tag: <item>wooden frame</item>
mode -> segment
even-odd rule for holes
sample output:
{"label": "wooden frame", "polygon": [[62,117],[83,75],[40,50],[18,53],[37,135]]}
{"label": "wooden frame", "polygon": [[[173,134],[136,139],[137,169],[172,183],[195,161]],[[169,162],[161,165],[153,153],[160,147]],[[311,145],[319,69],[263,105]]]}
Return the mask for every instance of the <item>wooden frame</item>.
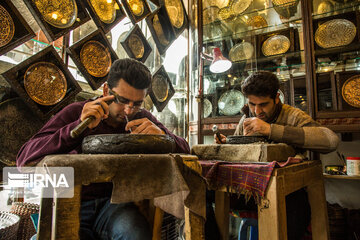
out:
{"label": "wooden frame", "polygon": [[141,1],[143,3],[144,7],[144,12],[139,16],[135,15],[130,8],[128,4],[127,0],[121,0],[122,3],[125,10],[127,14],[127,15],[131,21],[134,25],[138,22],[142,20],[147,17],[147,16],[151,14],[151,12],[150,8],[147,3],[146,0],[138,0]]}
{"label": "wooden frame", "polygon": [[158,112],[161,112],[165,107],[175,93],[175,89],[174,89],[170,79],[164,67],[165,66],[162,66],[156,70],[154,74],[152,79],[155,79],[156,74],[157,75],[161,75],[165,77],[168,84],[168,94],[166,100],[162,102],[158,101],[151,87],[150,86],[150,90],[149,94]]}
{"label": "wooden frame", "polygon": [[[173,32],[171,24],[166,16],[166,11],[163,6],[162,6],[146,18],[146,22],[152,35],[160,55],[163,55],[166,51],[171,45],[174,41],[175,40],[175,36]],[[153,18],[157,15],[164,34],[164,36],[168,42],[165,46],[163,43],[161,43],[153,25]]]}
{"label": "wooden frame", "polygon": [[[129,57],[130,57],[142,62],[145,62],[152,50],[151,46],[150,46],[140,28],[138,25],[136,25],[123,37],[125,38],[121,40],[121,44],[125,50]],[[144,47],[144,52],[142,57],[140,58],[136,58],[136,57],[129,46],[129,44],[128,44],[130,36],[134,34],[136,34],[141,40]]]}
{"label": "wooden frame", "polygon": [[[183,25],[179,28],[176,27],[171,24],[176,38],[186,29],[188,28],[189,23],[187,13],[184,4],[182,0],[176,0],[181,2],[181,4],[184,14],[184,20]],[[159,0],[161,6],[164,7],[166,14],[164,15],[168,18],[168,22],[172,23],[171,22],[170,19],[169,14],[166,9],[165,4],[165,0]]]}
{"label": "wooden frame", "polygon": [[67,28],[62,28],[64,29],[54,27],[45,21],[42,15],[32,0],[24,0],[24,2],[27,6],[37,22],[40,27],[50,42],[54,41],[62,36],[63,36],[68,33],[72,30],[78,27],[91,19],[87,11],[83,5],[82,1],[78,0],[75,0],[75,1],[77,5],[78,12],[77,19],[73,25]]}
{"label": "wooden frame", "polygon": [[[74,98],[75,95],[81,91],[79,84],[75,80],[59,55],[53,47],[49,46],[43,50],[10,69],[2,74],[5,79],[9,82],[12,88],[22,99],[30,108],[33,112],[37,114],[41,119],[47,119],[61,109]],[[23,82],[24,75],[29,66],[35,63],[40,61],[44,61],[52,63],[56,65],[64,74],[66,78],[67,82],[67,91],[65,97],[58,103],[54,105],[48,106],[41,105],[32,100],[29,96],[25,90]]]}
{"label": "wooden frame", "polygon": [[93,40],[97,41],[101,43],[109,50],[111,56],[112,64],[115,60],[119,59],[118,58],[115,52],[112,48],[104,33],[100,30],[99,29],[84,38],[68,48],[67,52],[71,57],[73,61],[77,67],[89,84],[93,90],[95,90],[99,88],[107,79],[108,73],[106,76],[102,77],[96,77],[89,74],[80,59],[80,52],[82,48],[85,43],[91,40]]}
{"label": "wooden frame", "polygon": [[[341,111],[354,111],[355,116],[359,116],[360,118],[360,108],[356,108],[350,105],[343,99],[342,94],[342,87],[346,80],[353,76],[358,75],[360,75],[360,71],[348,71],[346,72],[340,72],[336,73],[336,81],[337,89],[338,105],[338,109]],[[347,117],[349,117],[348,114]]]}
{"label": "wooden frame", "polygon": [[15,30],[14,35],[10,42],[4,46],[0,48],[0,55],[2,55],[6,53],[36,36],[34,32],[33,31],[19,12],[10,0],[5,0],[0,3],[1,7],[2,6],[6,9],[12,18],[15,26]]}
{"label": "wooden frame", "polygon": [[122,8],[122,4],[118,1],[120,0],[114,0],[116,5],[118,5],[119,9],[116,9],[116,15],[115,20],[111,23],[106,23],[100,20],[99,16],[96,13],[90,2],[90,0],[85,0],[87,1],[84,1],[85,6],[88,10],[93,20],[98,27],[99,28],[105,33],[107,33],[116,25],[126,17],[126,15],[123,9]]}
{"label": "wooden frame", "polygon": [[[336,111],[337,109],[337,100],[336,91],[335,80],[335,76],[333,71],[330,72],[318,73],[316,75],[314,90],[315,88],[315,95],[314,99],[315,103],[315,115],[317,116],[319,112]],[[332,109],[330,109],[320,110],[319,91],[319,87],[320,81],[329,81],[332,94],[331,93],[332,101]]]}

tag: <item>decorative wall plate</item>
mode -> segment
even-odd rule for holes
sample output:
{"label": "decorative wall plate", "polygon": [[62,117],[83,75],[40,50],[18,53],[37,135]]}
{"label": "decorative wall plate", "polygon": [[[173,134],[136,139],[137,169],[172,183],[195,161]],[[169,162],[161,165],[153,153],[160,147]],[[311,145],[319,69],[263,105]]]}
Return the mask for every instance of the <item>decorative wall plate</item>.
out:
{"label": "decorative wall plate", "polygon": [[107,75],[110,69],[112,63],[111,56],[109,51],[104,45],[97,41],[92,40],[87,42],[82,46],[80,53],[80,59],[82,63],[90,75],[97,77],[103,77]]}
{"label": "decorative wall plate", "polygon": [[68,28],[74,24],[77,17],[78,12],[77,7],[75,0],[32,0],[35,4],[45,21],[51,25],[58,28]]}
{"label": "decorative wall plate", "polygon": [[251,59],[253,55],[254,51],[254,48],[252,44],[248,42],[244,42],[237,44],[231,48],[229,53],[229,57],[231,61],[235,62],[243,60]]}
{"label": "decorative wall plate", "polygon": [[317,14],[322,14],[326,13],[331,12],[334,10],[334,6],[332,2],[328,1],[325,1],[321,2],[318,6],[317,10]]}
{"label": "decorative wall plate", "polygon": [[268,26],[267,22],[265,18],[259,15],[255,15],[257,16],[253,16],[248,19],[246,23],[247,25],[252,27],[255,28],[264,28]]}
{"label": "decorative wall plate", "polygon": [[159,15],[157,14],[155,14],[152,20],[153,27],[156,33],[157,38],[158,38],[160,43],[165,46],[169,44],[169,37],[171,36],[166,36],[163,30],[163,28],[161,24],[159,19]]}
{"label": "decorative wall plate", "polygon": [[240,14],[246,11],[251,4],[252,2],[252,0],[233,0],[231,4],[232,11],[237,14]]}
{"label": "decorative wall plate", "polygon": [[155,75],[152,81],[152,86],[151,84],[152,91],[159,102],[163,102],[167,99],[168,95],[169,89],[168,83],[166,77],[161,74],[156,74],[158,75]]}
{"label": "decorative wall plate", "polygon": [[334,19],[321,24],[318,28],[315,33],[315,40],[318,45],[323,48],[329,48],[343,46],[350,44],[354,39],[356,35],[356,27],[351,21],[344,19]]}
{"label": "decorative wall plate", "polygon": [[242,93],[238,90],[233,89],[228,91],[227,91],[220,96],[218,103],[219,113],[222,115],[230,116],[238,114],[245,103],[245,99]]}
{"label": "decorative wall plate", "polygon": [[235,17],[235,13],[233,12],[231,7],[227,6],[228,7],[221,8],[218,13],[218,15],[219,19],[224,21],[232,19]]}
{"label": "decorative wall plate", "polygon": [[128,45],[132,52],[136,59],[137,58],[142,58],[144,54],[144,46],[140,38],[140,37],[135,34],[133,34],[129,37],[128,41]]}
{"label": "decorative wall plate", "polygon": [[211,23],[215,21],[219,18],[219,11],[220,9],[216,6],[212,6],[205,8],[203,11],[203,25],[206,25]]}
{"label": "decorative wall plate", "polygon": [[212,112],[212,104],[206,97],[203,102],[203,106],[204,118],[205,118],[209,117]]}
{"label": "decorative wall plate", "polygon": [[105,23],[110,24],[115,21],[116,15],[115,0],[110,1],[110,2],[107,0],[90,0],[90,3],[95,12],[101,21]]}
{"label": "decorative wall plate", "polygon": [[219,8],[223,8],[224,7],[229,6],[231,0],[206,0],[208,1],[203,1],[203,4],[204,8],[211,6],[215,6]]}
{"label": "decorative wall plate", "polygon": [[360,75],[354,75],[356,76],[351,77],[345,81],[345,82],[342,87],[342,96],[345,101],[350,105],[357,108],[360,108]]}
{"label": "decorative wall plate", "polygon": [[134,15],[139,17],[140,16],[144,13],[145,7],[144,2],[140,0],[127,0],[128,5],[130,9]]}
{"label": "decorative wall plate", "polygon": [[287,19],[288,19],[293,16],[294,16],[297,11],[297,7],[299,2],[299,0],[272,0],[273,5],[276,12],[283,17]]}
{"label": "decorative wall plate", "polygon": [[138,25],[136,25],[125,35],[127,36],[121,38],[120,42],[129,57],[134,58],[142,62],[145,62],[152,50],[151,46],[150,46]]}
{"label": "decorative wall plate", "polygon": [[181,0],[164,0],[166,10],[170,19],[171,24],[175,27],[179,29],[183,26],[184,22],[184,18],[185,16]]}
{"label": "decorative wall plate", "polygon": [[24,75],[24,87],[30,98],[39,104],[44,105],[53,105],[61,101],[64,97],[66,93],[67,89],[67,82],[63,72],[54,64],[49,62],[38,62],[31,65],[26,71]]}
{"label": "decorative wall plate", "polygon": [[269,56],[281,54],[285,53],[289,50],[290,46],[290,41],[286,36],[282,35],[274,35],[265,40],[262,46],[262,51],[265,56]]}
{"label": "decorative wall plate", "polygon": [[8,12],[4,7],[0,5],[0,47],[2,47],[9,43],[12,39],[14,35],[15,31],[15,26],[12,18]]}

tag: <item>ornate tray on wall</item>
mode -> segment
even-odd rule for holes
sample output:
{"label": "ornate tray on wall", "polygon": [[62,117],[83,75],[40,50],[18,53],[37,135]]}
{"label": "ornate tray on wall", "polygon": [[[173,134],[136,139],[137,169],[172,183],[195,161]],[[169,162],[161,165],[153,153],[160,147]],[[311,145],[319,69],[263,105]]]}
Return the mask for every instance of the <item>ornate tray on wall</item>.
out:
{"label": "ornate tray on wall", "polygon": [[173,86],[169,77],[163,66],[161,66],[153,75],[152,82],[149,94],[158,112],[161,112],[175,93]]}
{"label": "ornate tray on wall", "polygon": [[125,38],[121,39],[121,44],[125,50],[129,57],[130,57],[142,62],[145,62],[150,53],[151,53],[152,49],[147,41],[140,28],[137,24],[123,37]]}
{"label": "ornate tray on wall", "polygon": [[166,13],[168,13],[164,15],[168,18],[169,23],[170,22],[174,32],[176,39],[188,26],[188,17],[182,0],[160,0],[161,6],[162,6],[166,9]]}
{"label": "ornate tray on wall", "polygon": [[[68,1],[73,1],[76,3],[77,11],[77,16],[74,22],[70,27],[70,25],[64,28],[56,27],[48,22],[44,17],[37,7],[33,0],[24,0],[24,2],[27,6],[47,38],[50,42],[54,41],[67,33],[83,24],[91,19],[81,0],[65,0]],[[54,1],[59,4],[59,0],[52,0],[50,1]],[[49,3],[50,0],[48,0]],[[56,16],[53,17],[56,18]]]}
{"label": "ornate tray on wall", "polygon": [[146,1],[147,0],[121,0],[123,4],[123,6],[128,16],[134,25],[138,22],[145,18],[152,13],[151,12],[151,11]]}
{"label": "ornate tray on wall", "polygon": [[173,42],[175,40],[175,36],[172,30],[172,28],[171,24],[166,16],[166,11],[164,7],[163,6],[161,7],[146,18],[146,21],[154,40],[158,50],[161,55],[163,55]]}
{"label": "ornate tray on wall", "polygon": [[[94,90],[98,89],[107,79],[109,69],[112,63],[118,58],[116,54],[104,33],[98,29],[92,33],[68,48],[67,51],[71,57],[77,67],[92,88]],[[89,65],[87,65],[81,57],[81,50],[85,51],[87,46],[92,43],[97,44],[91,49],[99,49],[91,56],[92,60],[91,62],[87,61]],[[95,72],[91,71],[93,65],[96,65],[95,68]],[[96,71],[96,70],[96,69],[102,68],[102,71]],[[99,58],[99,62],[95,61]],[[105,49],[102,48],[105,47]]]}
{"label": "ornate tray on wall", "polygon": [[351,110],[357,110],[358,113],[360,109],[360,95],[358,92],[360,87],[358,86],[354,86],[360,83],[360,71],[349,71],[347,72],[340,72],[336,73],[337,94],[338,100],[338,110],[342,111]]}
{"label": "ornate tray on wall", "polygon": [[122,4],[118,1],[120,0],[112,0],[110,4],[107,0],[87,0],[85,1],[84,2],[87,9],[88,9],[91,16],[96,25],[106,33],[108,32],[116,25],[127,16],[121,6]]}
{"label": "ornate tray on wall", "polygon": [[19,12],[10,0],[4,0],[0,2],[0,56],[34,37],[35,33],[33,31]]}
{"label": "ornate tray on wall", "polygon": [[[34,55],[17,65],[2,74],[2,75],[10,84],[14,90],[30,108],[35,113],[42,119],[47,119],[61,109],[72,100],[77,93],[82,90],[68,69],[63,62],[59,55],[53,47],[54,46],[49,46],[35,55]],[[62,83],[62,89],[52,88],[50,85],[42,86],[44,90],[49,89],[51,90],[45,99],[43,104],[39,104],[32,99],[27,92],[34,93],[33,99],[37,93],[34,89],[34,84],[53,84],[49,79],[53,79],[58,84],[60,84],[62,80],[66,80],[66,83]],[[35,64],[44,62],[56,67],[44,71],[38,68],[34,68],[36,76],[32,77],[28,75],[26,77],[25,74],[29,68]],[[53,97],[49,95],[53,93],[53,91],[64,91],[64,84],[66,84],[66,91],[64,96],[57,102],[51,102]],[[58,69],[59,73],[54,75],[50,72],[54,69]],[[30,77],[28,84],[28,90],[25,89],[25,85],[28,77]],[[44,103],[53,104],[47,106]],[[41,94],[46,95],[43,91]],[[43,81],[37,81],[37,79],[41,80]],[[42,73],[38,71],[43,71]]]}

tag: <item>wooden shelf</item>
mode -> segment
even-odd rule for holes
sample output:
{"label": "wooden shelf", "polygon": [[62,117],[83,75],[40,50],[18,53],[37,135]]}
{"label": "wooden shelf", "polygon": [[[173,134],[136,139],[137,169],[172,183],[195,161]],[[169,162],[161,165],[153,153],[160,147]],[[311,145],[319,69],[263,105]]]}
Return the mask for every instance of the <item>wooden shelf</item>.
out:
{"label": "wooden shelf", "polygon": [[323,174],[324,178],[331,179],[336,179],[351,180],[360,180],[360,176],[356,176],[340,175],[331,175],[324,173]]}

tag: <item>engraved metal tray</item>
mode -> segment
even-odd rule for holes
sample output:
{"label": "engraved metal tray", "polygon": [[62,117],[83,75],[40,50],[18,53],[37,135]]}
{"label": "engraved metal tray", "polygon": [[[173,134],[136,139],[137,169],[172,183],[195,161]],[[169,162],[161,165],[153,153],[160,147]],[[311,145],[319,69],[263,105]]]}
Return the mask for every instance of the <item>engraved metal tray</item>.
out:
{"label": "engraved metal tray", "polygon": [[107,0],[90,0],[90,3],[95,12],[101,21],[105,23],[110,24],[116,19],[116,10],[115,6],[116,2],[115,0],[110,1],[110,2]]}
{"label": "engraved metal tray", "polygon": [[248,42],[243,42],[238,44],[237,44],[230,49],[229,56],[230,60],[234,62],[244,60],[251,59],[252,57],[254,52],[254,48],[252,44]]}
{"label": "engraved metal tray", "polygon": [[13,20],[11,16],[8,12],[4,7],[0,5],[0,47],[2,47],[9,43],[12,39],[14,35],[15,31],[15,26]]}
{"label": "engraved metal tray", "polygon": [[180,29],[183,25],[184,24],[185,16],[181,1],[182,0],[164,0],[166,10],[170,19],[171,24],[176,28]]}
{"label": "engraved metal tray", "polygon": [[265,40],[262,46],[262,51],[265,56],[271,56],[285,53],[289,50],[290,46],[290,39],[283,35],[274,35]]}
{"label": "engraved metal tray", "polygon": [[222,115],[230,116],[238,114],[245,103],[245,98],[242,93],[238,90],[233,89],[228,91],[227,91],[220,96],[218,103],[219,113]]}
{"label": "engraved metal tray", "polygon": [[351,77],[345,81],[345,82],[342,87],[342,96],[345,101],[350,105],[357,108],[360,108],[360,75],[354,75],[356,76]]}

